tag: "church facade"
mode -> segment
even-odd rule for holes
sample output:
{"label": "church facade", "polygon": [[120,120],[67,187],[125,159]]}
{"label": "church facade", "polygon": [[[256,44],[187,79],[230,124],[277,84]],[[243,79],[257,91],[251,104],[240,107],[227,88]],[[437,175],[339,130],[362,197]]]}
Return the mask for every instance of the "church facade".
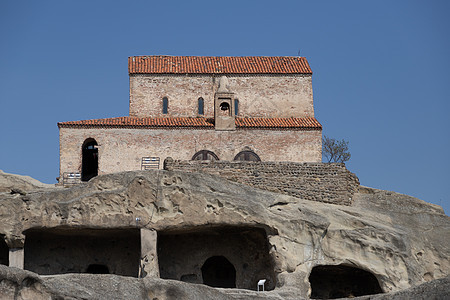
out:
{"label": "church facade", "polygon": [[128,58],[130,85],[129,116],[113,118],[62,122],[58,123],[60,135],[60,181],[72,179],[86,181],[97,175],[124,171],[156,168],[160,169],[165,158],[170,157],[176,160],[228,160],[311,162],[321,162],[321,148],[322,126],[314,117],[312,85],[312,72],[306,59],[301,57],[200,57],[178,56],[142,56]]}

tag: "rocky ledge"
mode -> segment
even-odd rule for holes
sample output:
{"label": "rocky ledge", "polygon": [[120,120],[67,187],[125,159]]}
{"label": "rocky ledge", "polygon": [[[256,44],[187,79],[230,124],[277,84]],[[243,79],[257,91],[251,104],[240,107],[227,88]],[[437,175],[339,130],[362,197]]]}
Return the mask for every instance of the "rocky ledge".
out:
{"label": "rocky ledge", "polygon": [[[135,171],[99,176],[84,184],[67,189],[55,188],[33,189],[18,194],[7,189],[0,195],[0,233],[6,242],[0,248],[0,260],[7,261],[9,252],[10,265],[18,264],[31,272],[0,266],[0,295],[6,299],[179,299],[285,299],[350,297],[379,293],[369,299],[405,299],[412,293],[425,295],[423,299],[444,299],[448,294],[450,219],[440,207],[409,196],[360,186],[353,196],[351,206],[321,203],[253,188],[212,175],[174,171]],[[266,293],[256,292],[258,280],[265,278]],[[216,287],[219,281],[224,288],[210,288],[202,283]],[[225,275],[213,275],[219,270],[226,270]],[[101,275],[77,274],[86,273],[111,273]]]}

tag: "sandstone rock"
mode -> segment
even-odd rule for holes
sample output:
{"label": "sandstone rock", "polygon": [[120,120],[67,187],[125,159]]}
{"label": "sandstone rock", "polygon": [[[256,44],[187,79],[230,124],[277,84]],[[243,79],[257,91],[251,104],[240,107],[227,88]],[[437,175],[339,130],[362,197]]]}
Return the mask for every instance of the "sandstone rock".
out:
{"label": "sandstone rock", "polygon": [[56,186],[52,184],[44,184],[39,181],[28,176],[24,176],[6,173],[0,170],[0,193],[22,194],[23,196],[28,191],[45,188],[51,188]]}
{"label": "sandstone rock", "polygon": [[[449,275],[450,265],[449,257],[450,221],[441,208],[409,196],[363,187],[354,193],[351,206],[345,206],[316,202],[261,190],[225,180],[217,176],[177,171],[137,171],[98,176],[85,184],[68,189],[36,190],[25,195],[4,193],[0,197],[0,231],[10,248],[25,246],[25,268],[37,266],[58,273],[62,245],[52,249],[52,255],[40,262],[34,257],[27,257],[27,241],[31,243],[34,237],[56,236],[51,243],[84,232],[86,241],[94,241],[103,235],[116,237],[105,242],[110,253],[115,252],[112,241],[122,245],[128,235],[135,236],[142,227],[158,234],[158,248],[175,249],[171,255],[159,260],[159,270],[167,270],[167,279],[189,278],[192,282],[201,283],[201,264],[210,256],[221,255],[220,248],[236,268],[236,286],[242,288],[246,278],[254,278],[245,283],[245,289],[215,289],[202,285],[160,279],[148,276],[142,280],[112,275],[61,275],[43,278],[26,272],[33,281],[28,292],[41,291],[44,298],[56,291],[65,293],[63,299],[101,299],[99,295],[137,299],[171,299],[181,294],[190,299],[252,299],[257,297],[272,299],[305,299],[312,293],[309,276],[316,266],[324,266],[337,274],[343,270],[332,268],[338,265],[354,267],[372,274],[383,292],[395,292]],[[7,295],[22,286],[21,281],[7,279],[1,286],[1,293]],[[263,294],[252,291],[257,288],[255,278],[268,278],[267,292]],[[243,240],[254,245],[250,254],[240,249]],[[197,242],[177,244],[172,236],[180,236],[180,241],[195,237]],[[251,264],[252,253],[256,253],[262,263]],[[185,264],[184,268],[172,268],[171,262]],[[216,235],[224,237],[232,246],[220,242]],[[110,269],[119,270],[121,266],[111,261]],[[80,264],[82,259],[74,253],[74,264]],[[144,270],[153,276],[160,273],[149,271],[150,266]],[[183,257],[183,250],[191,253]],[[84,253],[93,249],[83,248]]]}
{"label": "sandstone rock", "polygon": [[[112,275],[69,274],[54,276],[41,277],[31,272],[0,265],[0,293],[1,299],[38,300],[43,299],[47,300],[54,299],[66,300],[87,299],[105,299],[114,300],[125,299],[144,300],[207,299],[227,300],[234,299],[305,299],[291,290],[281,289],[277,291],[261,292],[233,289],[217,289],[202,285],[185,283],[179,281],[150,278],[141,279]],[[385,299],[404,300],[414,299],[421,300],[441,300],[450,298],[450,278],[446,277],[393,293],[358,297],[352,299],[368,300],[372,299],[381,300]]]}

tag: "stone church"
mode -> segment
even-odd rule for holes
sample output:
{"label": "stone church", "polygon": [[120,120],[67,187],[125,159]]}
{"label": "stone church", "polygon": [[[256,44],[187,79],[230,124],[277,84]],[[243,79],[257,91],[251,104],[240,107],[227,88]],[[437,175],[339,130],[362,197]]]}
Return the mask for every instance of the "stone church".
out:
{"label": "stone church", "polygon": [[60,182],[87,181],[96,175],[132,170],[161,169],[165,158],[170,157],[176,160],[268,161],[321,162],[321,125],[314,117],[312,82],[312,70],[304,57],[201,57],[179,56],[138,56],[127,59],[130,84],[129,116],[101,119],[62,122],[58,123],[60,135]]}

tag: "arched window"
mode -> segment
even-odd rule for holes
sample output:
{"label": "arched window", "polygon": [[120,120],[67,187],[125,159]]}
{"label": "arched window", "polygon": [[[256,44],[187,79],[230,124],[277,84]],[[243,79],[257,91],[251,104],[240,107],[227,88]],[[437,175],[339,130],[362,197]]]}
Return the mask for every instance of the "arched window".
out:
{"label": "arched window", "polygon": [[375,276],[369,272],[358,268],[342,265],[321,265],[313,268],[309,277],[309,279],[311,286],[311,299],[325,299],[348,298],[381,293],[383,292]]}
{"label": "arched window", "polygon": [[168,99],[167,97],[163,97],[163,108],[162,113],[164,114],[168,114]]}
{"label": "arched window", "polygon": [[88,181],[92,178],[98,175],[98,152],[97,143],[93,138],[89,138],[84,141],[82,148],[82,160],[81,181]]}
{"label": "arched window", "polygon": [[219,160],[219,159],[216,154],[211,151],[207,150],[202,150],[198,152],[193,155],[192,160]]}
{"label": "arched window", "polygon": [[234,266],[223,256],[214,256],[207,259],[201,268],[203,280],[203,283],[207,285],[212,287],[227,288],[236,288],[236,271]]}
{"label": "arched window", "polygon": [[235,115],[237,116],[239,113],[239,101],[238,99],[234,99],[234,107]]}
{"label": "arched window", "polygon": [[257,162],[262,160],[260,158],[255,152],[248,150],[244,150],[246,151],[242,151],[237,154],[234,159],[236,161],[253,161]]}
{"label": "arched window", "polygon": [[204,115],[204,100],[201,96],[198,100],[198,114],[200,115]]}

